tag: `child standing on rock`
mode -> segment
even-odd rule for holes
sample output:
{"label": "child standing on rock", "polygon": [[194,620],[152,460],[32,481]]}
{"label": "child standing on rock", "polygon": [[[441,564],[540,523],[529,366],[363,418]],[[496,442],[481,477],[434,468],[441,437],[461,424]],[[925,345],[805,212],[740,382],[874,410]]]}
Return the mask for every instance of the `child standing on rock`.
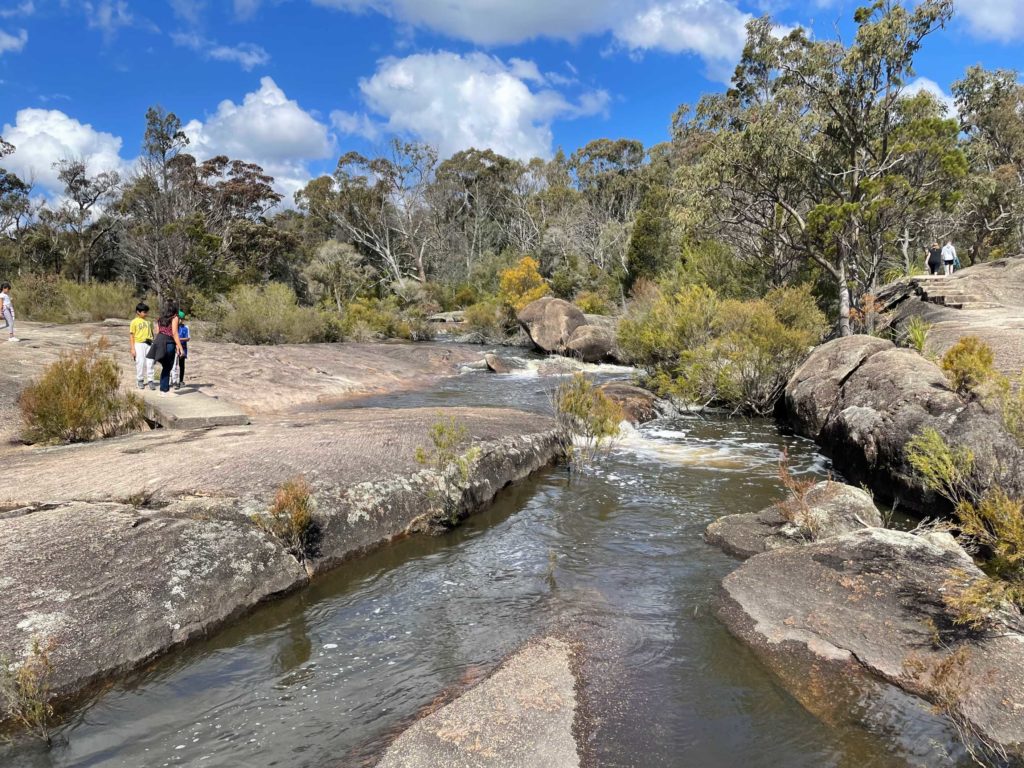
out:
{"label": "child standing on rock", "polygon": [[131,354],[136,366],[137,387],[144,390],[148,384],[151,389],[155,389],[154,372],[154,361],[148,357],[153,340],[153,328],[152,323],[147,317],[149,307],[143,301],[136,305],[136,316],[130,324],[130,346]]}
{"label": "child standing on rock", "polygon": [[16,342],[19,340],[15,337],[14,322],[15,317],[12,300],[10,295],[11,285],[9,282],[5,282],[0,285],[0,302],[2,315],[9,332],[9,341]]}
{"label": "child standing on rock", "polygon": [[177,356],[175,369],[172,372],[172,383],[175,389],[180,389],[184,382],[185,368],[185,363],[188,356],[188,343],[190,339],[190,333],[188,325],[185,322],[185,312],[180,309],[178,313],[179,321],[178,331],[181,344],[181,351]]}

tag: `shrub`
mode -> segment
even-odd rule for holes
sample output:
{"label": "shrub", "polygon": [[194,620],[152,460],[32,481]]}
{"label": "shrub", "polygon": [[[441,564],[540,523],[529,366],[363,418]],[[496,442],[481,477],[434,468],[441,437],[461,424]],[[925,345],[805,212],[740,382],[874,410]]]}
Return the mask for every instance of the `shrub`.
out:
{"label": "shrub", "polygon": [[588,314],[609,315],[613,313],[614,309],[612,303],[604,296],[594,291],[583,291],[576,296],[573,301],[576,306],[583,312]]}
{"label": "shrub", "polygon": [[908,346],[921,354],[924,354],[928,336],[932,325],[918,316],[913,316],[908,322],[905,333],[905,341]]}
{"label": "shrub", "polygon": [[434,330],[421,309],[415,306],[402,311],[395,296],[384,299],[359,298],[346,305],[341,327],[345,338],[362,341],[385,338],[397,338],[411,340],[425,340],[433,337]]}
{"label": "shrub", "polygon": [[241,285],[232,290],[218,314],[214,328],[215,335],[221,339],[247,345],[294,343],[305,343],[328,340],[329,326],[323,313],[313,308],[299,306],[295,292],[291,287],[280,283],[270,283],[264,286]]}
{"label": "shrub", "polygon": [[495,299],[486,299],[467,308],[464,313],[464,325],[468,331],[479,334],[484,342],[499,342],[507,336],[511,322],[507,308]]}
{"label": "shrub", "polygon": [[100,283],[96,282],[81,284],[65,280],[63,288],[68,297],[72,312],[76,320],[85,321],[100,321],[110,318],[126,318],[133,315],[134,308],[138,301],[138,296],[134,286],[121,282]]}
{"label": "shrub", "polygon": [[44,644],[37,638],[33,638],[30,653],[19,665],[4,656],[0,656],[0,696],[5,702],[10,717],[32,732],[47,744],[51,743],[51,722],[54,712],[50,700],[52,696],[51,684],[53,669],[50,655],[54,648],[53,640]]}
{"label": "shrub", "polygon": [[993,401],[999,412],[1005,429],[1015,438],[1020,445],[1024,446],[1024,373],[1022,373],[1015,388],[1007,377],[997,374],[993,378],[989,394],[989,400]]}
{"label": "shrub", "polygon": [[550,288],[540,275],[538,262],[531,257],[525,255],[516,265],[501,272],[499,286],[499,296],[502,302],[517,312],[532,302],[550,293]]}
{"label": "shrub", "polygon": [[622,407],[610,398],[581,373],[575,373],[573,377],[559,385],[554,396],[554,407],[557,423],[569,452],[570,463],[578,468],[582,468],[593,461],[596,457],[610,448],[614,440],[620,433],[620,426],[625,417]]}
{"label": "shrub", "polygon": [[694,403],[727,405],[738,411],[762,415],[771,410],[793,371],[825,330],[825,318],[816,305],[807,287],[777,289],[760,300],[719,299],[713,290],[705,286],[683,284],[643,290],[631,304],[619,326],[618,344],[627,360],[646,368],[646,381],[661,394],[675,396]]}
{"label": "shrub", "polygon": [[838,486],[830,485],[812,499],[811,491],[819,482],[814,478],[801,480],[792,474],[789,461],[788,451],[784,449],[779,460],[778,476],[788,496],[774,505],[785,520],[797,527],[802,535],[809,539],[818,534],[824,521],[815,511],[814,504],[824,504],[838,492]]}
{"label": "shrub", "polygon": [[1011,497],[998,487],[986,489],[983,493],[972,479],[974,460],[973,454],[966,448],[951,448],[937,431],[928,428],[908,442],[906,452],[911,465],[930,489],[942,495],[953,503],[961,534],[975,547],[980,547],[984,557],[982,567],[989,578],[967,578],[966,574],[946,586],[946,602],[954,614],[956,622],[978,628],[989,622],[995,612],[1009,604],[1024,608],[1024,503]]}
{"label": "shrub", "polygon": [[18,316],[28,320],[53,323],[68,323],[73,321],[73,313],[69,298],[64,289],[64,281],[54,276],[34,275],[23,275],[16,281],[12,281]]}
{"label": "shrub", "polygon": [[454,525],[458,520],[462,493],[470,481],[472,467],[479,456],[479,448],[474,446],[463,452],[462,447],[471,438],[468,429],[451,416],[446,419],[438,413],[438,421],[432,424],[429,431],[431,448],[418,447],[415,456],[417,463],[432,470],[429,482],[429,495],[431,503],[439,509],[438,520],[446,525]]}
{"label": "shrub", "polygon": [[105,353],[105,344],[101,343],[86,346],[76,353],[67,352],[45,370],[40,379],[28,386],[20,395],[19,404],[24,424],[22,435],[30,443],[76,443],[122,434],[140,427],[143,423],[144,405],[136,395],[122,390],[120,372],[115,360]]}
{"label": "shrub", "polygon": [[273,502],[266,515],[254,515],[252,519],[257,526],[279,539],[300,562],[319,555],[321,531],[313,516],[315,505],[310,486],[303,476],[298,476],[285,482],[278,488]]}
{"label": "shrub", "polygon": [[991,347],[976,336],[965,336],[958,340],[942,357],[941,366],[957,393],[963,395],[976,392],[981,386],[991,381],[996,373],[994,367],[994,357]]}

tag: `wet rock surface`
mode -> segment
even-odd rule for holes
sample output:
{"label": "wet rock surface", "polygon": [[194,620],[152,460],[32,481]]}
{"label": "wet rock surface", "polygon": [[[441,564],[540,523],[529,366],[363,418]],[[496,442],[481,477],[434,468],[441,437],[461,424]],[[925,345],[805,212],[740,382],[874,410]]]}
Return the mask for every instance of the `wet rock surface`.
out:
{"label": "wet rock surface", "polygon": [[708,525],[704,540],[730,554],[745,559],[764,552],[784,547],[797,546],[869,527],[882,527],[882,519],[869,494],[861,489],[835,482],[823,481],[809,488],[800,500],[790,497],[784,507],[776,504],[759,512],[725,516]]}
{"label": "wet rock surface", "polygon": [[612,352],[614,344],[614,336],[608,329],[594,325],[585,325],[576,329],[565,348],[565,354],[575,357],[589,363],[599,363],[613,358]]}
{"label": "wet rock surface", "polygon": [[394,741],[378,764],[378,768],[570,768],[576,768],[580,763],[573,727],[576,709],[576,680],[572,668],[573,650],[565,640],[549,637],[532,642],[505,662],[492,676],[451,703],[417,722]]}
{"label": "wet rock surface", "polygon": [[922,535],[872,528],[797,547],[786,547],[753,557],[724,579],[717,614],[730,632],[747,644],[809,710],[829,721],[850,720],[862,705],[861,699],[882,697],[888,685],[936,705],[966,728],[968,742],[975,735],[1020,759],[1024,754],[1024,635],[1007,625],[986,633],[971,633],[956,625],[943,599],[949,590],[983,577],[968,555],[945,532]]}
{"label": "wet rock surface", "polygon": [[598,387],[603,393],[622,407],[627,420],[634,425],[642,424],[660,417],[672,414],[675,410],[670,403],[659,398],[650,391],[637,386],[621,382],[609,382]]}

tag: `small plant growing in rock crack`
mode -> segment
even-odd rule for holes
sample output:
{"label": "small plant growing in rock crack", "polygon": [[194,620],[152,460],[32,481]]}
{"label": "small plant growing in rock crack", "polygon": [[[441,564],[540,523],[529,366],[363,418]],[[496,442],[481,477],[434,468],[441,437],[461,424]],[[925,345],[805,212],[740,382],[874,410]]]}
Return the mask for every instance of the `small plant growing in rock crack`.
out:
{"label": "small plant growing in rock crack", "polygon": [[0,697],[4,700],[9,717],[23,726],[48,745],[52,742],[51,728],[54,711],[50,701],[52,693],[51,686],[53,667],[50,655],[56,644],[53,640],[44,642],[37,638],[33,638],[30,652],[21,663],[14,662],[5,656],[0,656]]}
{"label": "small plant growing in rock crack", "polygon": [[997,375],[994,366],[994,356],[992,348],[979,338],[974,336],[963,336],[942,356],[941,367],[946,374],[956,392],[962,396],[977,392]]}
{"label": "small plant growing in rock crack", "polygon": [[784,519],[798,528],[804,538],[812,539],[818,534],[824,521],[815,513],[814,504],[827,502],[829,497],[835,494],[836,489],[830,486],[823,494],[819,494],[812,499],[812,491],[819,481],[817,478],[799,479],[792,472],[787,448],[781,451],[778,467],[778,477],[788,495],[774,505]]}
{"label": "small plant growing in rock crack", "polygon": [[446,418],[438,413],[438,421],[432,424],[429,431],[431,447],[418,447],[415,456],[417,463],[432,470],[428,482],[428,495],[431,505],[439,511],[439,520],[450,527],[458,521],[463,491],[468,487],[471,477],[472,468],[481,453],[479,447],[473,445],[463,452],[462,448],[470,439],[469,430],[452,416]]}
{"label": "small plant growing in rock crack", "polygon": [[908,323],[906,327],[904,338],[906,345],[921,354],[925,354],[925,349],[929,333],[932,325],[919,316],[913,316]]}
{"label": "small plant growing in rock crack", "polygon": [[277,489],[273,503],[265,515],[254,515],[252,519],[256,525],[282,541],[290,553],[301,562],[318,556],[322,534],[320,527],[313,515],[315,504],[311,488],[305,477],[300,475],[285,482]]}
{"label": "small plant growing in rock crack", "polygon": [[620,405],[610,398],[581,373],[575,373],[571,379],[560,384],[554,393],[552,399],[557,425],[566,449],[571,469],[581,470],[593,462],[598,456],[606,454],[612,447],[621,430],[620,424],[626,417]]}

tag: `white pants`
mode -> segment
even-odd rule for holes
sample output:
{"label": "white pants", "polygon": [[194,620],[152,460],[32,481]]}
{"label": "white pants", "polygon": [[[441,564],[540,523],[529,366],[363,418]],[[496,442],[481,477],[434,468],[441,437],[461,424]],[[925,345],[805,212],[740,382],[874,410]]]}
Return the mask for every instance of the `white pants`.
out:
{"label": "white pants", "polygon": [[151,345],[145,342],[135,342],[135,351],[136,377],[137,383],[150,383],[154,382],[154,367],[155,361],[147,358]]}

